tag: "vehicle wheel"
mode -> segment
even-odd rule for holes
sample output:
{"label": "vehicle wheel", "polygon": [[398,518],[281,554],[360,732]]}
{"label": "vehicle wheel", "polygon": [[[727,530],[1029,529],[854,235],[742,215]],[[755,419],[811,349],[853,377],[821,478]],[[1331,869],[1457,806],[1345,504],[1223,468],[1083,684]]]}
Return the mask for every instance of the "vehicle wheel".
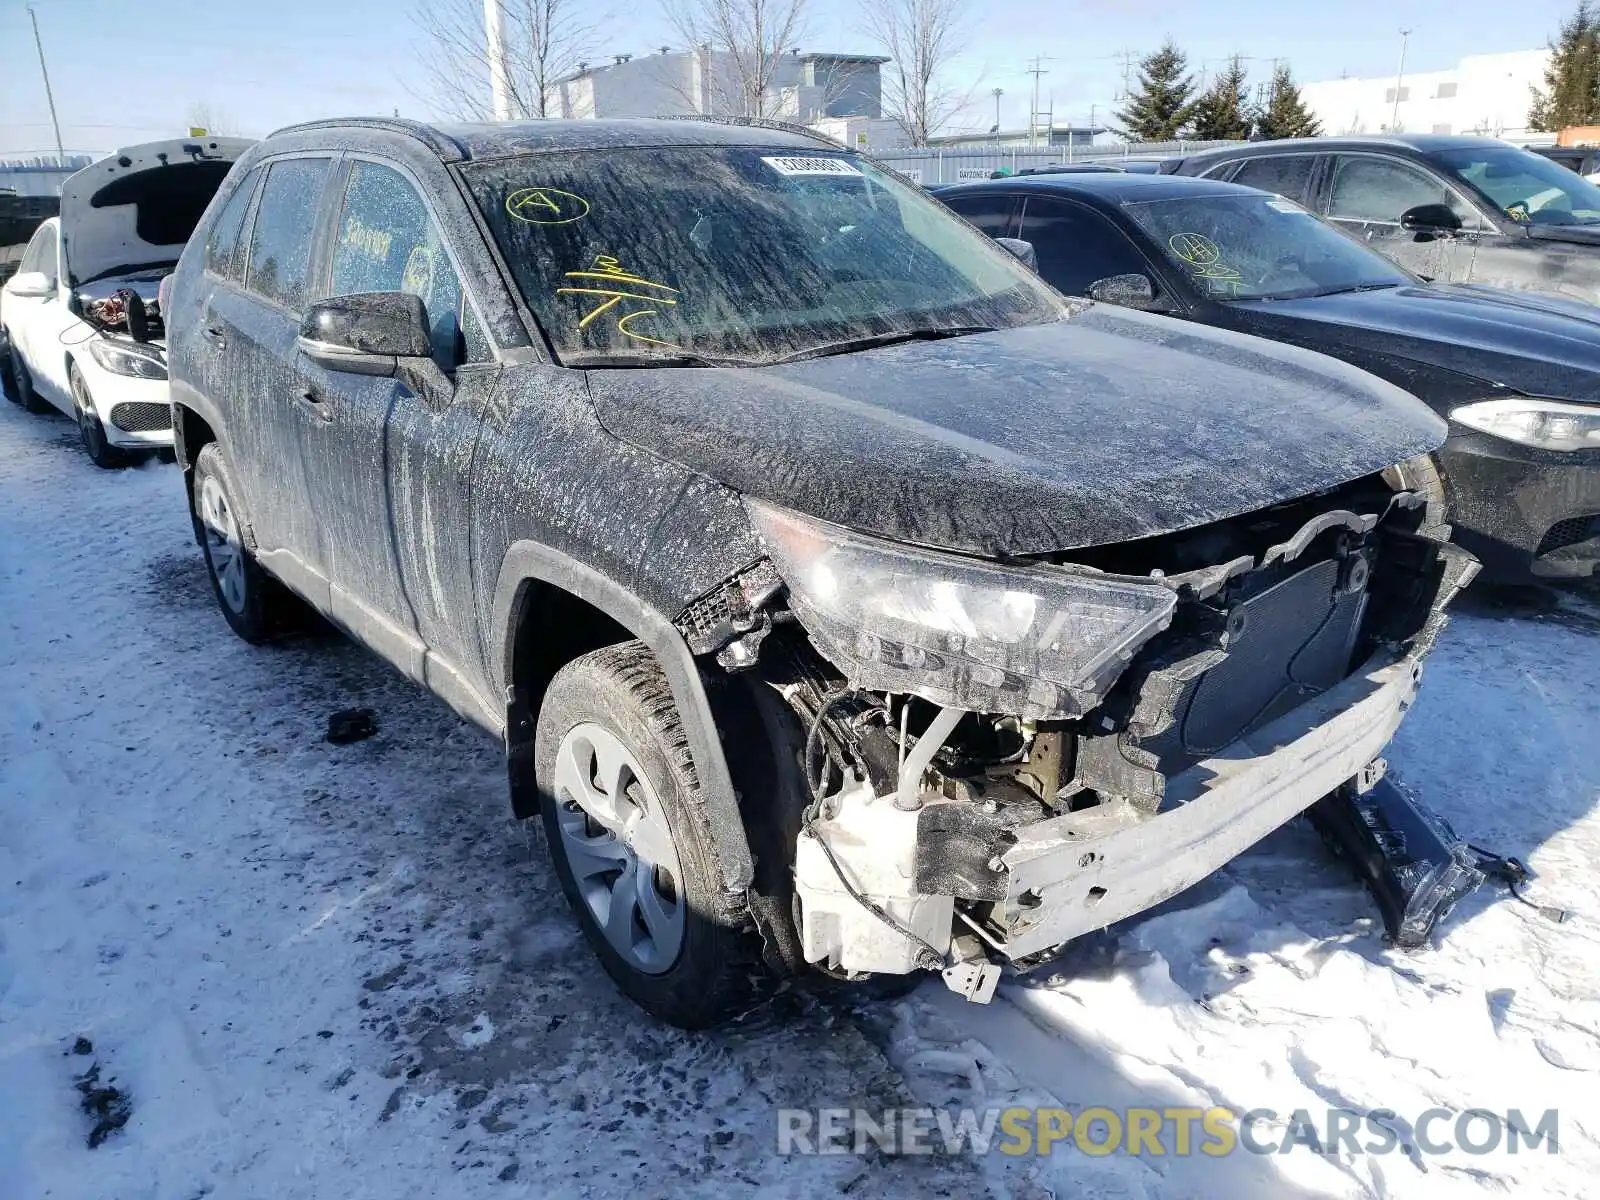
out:
{"label": "vehicle wheel", "polygon": [[1446,540],[1452,532],[1448,523],[1448,497],[1436,458],[1431,455],[1422,455],[1394,465],[1385,475],[1392,475],[1392,481],[1423,496],[1427,502],[1424,530]]}
{"label": "vehicle wheel", "polygon": [[73,398],[77,422],[84,447],[90,459],[95,465],[104,469],[117,469],[127,466],[131,460],[126,453],[110,445],[86,384],[76,366],[69,364],[69,383]]}
{"label": "vehicle wheel", "polygon": [[20,354],[13,349],[6,355],[5,388],[7,397],[31,414],[43,414],[49,410],[49,406],[33,388],[30,375]]}
{"label": "vehicle wheel", "polygon": [[617,986],[638,1005],[665,1022],[687,1029],[711,1028],[742,1011],[757,999],[766,980],[756,936],[742,928],[742,915],[728,914],[717,879],[709,819],[668,682],[650,651],[638,641],[602,648],[572,661],[555,674],[541,707],[536,734],[535,766],[547,842],[563,890],[591,947]]}
{"label": "vehicle wheel", "polygon": [[254,540],[235,503],[237,493],[221,449],[213,442],[204,446],[196,457],[192,477],[194,520],[215,593],[226,621],[239,637],[252,644],[260,643],[277,631],[287,599],[280,586],[256,562]]}

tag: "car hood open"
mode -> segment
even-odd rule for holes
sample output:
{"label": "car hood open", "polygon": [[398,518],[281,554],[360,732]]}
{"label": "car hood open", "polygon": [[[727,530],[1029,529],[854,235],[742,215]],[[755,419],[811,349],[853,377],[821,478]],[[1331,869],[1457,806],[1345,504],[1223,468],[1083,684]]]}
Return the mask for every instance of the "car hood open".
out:
{"label": "car hood open", "polygon": [[1297,325],[1296,342],[1336,354],[1349,345],[1443,369],[1535,395],[1600,402],[1600,307],[1554,295],[1472,286],[1438,286],[1398,288],[1283,301],[1246,303],[1268,318],[1291,318]]}
{"label": "car hood open", "polygon": [[754,368],[591,370],[587,375],[601,421],[616,436],[744,493],[858,530],[916,544],[993,556],[1031,555],[1124,541],[1198,526],[1333,487],[1439,446],[1446,426],[1414,397],[1345,364],[1294,348],[1160,317],[1097,305],[1061,322]]}
{"label": "car hood open", "polygon": [[113,275],[176,262],[199,220],[232,165],[253,143],[250,139],[205,136],[147,143],[128,147],[73,174],[63,184],[60,211],[67,269],[73,285]]}

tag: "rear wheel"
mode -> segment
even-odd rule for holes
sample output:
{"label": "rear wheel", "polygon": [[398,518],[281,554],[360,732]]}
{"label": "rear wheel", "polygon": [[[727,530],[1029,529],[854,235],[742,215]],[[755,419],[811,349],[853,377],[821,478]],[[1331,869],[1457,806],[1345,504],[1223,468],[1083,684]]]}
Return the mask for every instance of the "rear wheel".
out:
{"label": "rear wheel", "polygon": [[709,817],[668,682],[648,648],[636,641],[595,650],[566,665],[554,676],[541,707],[536,735],[535,766],[547,842],[563,890],[589,944],[614,982],[630,999],[661,1020],[685,1029],[707,1028],[726,1021],[755,1002],[767,978],[756,937],[744,927],[743,914],[728,911],[718,883]]}
{"label": "rear wheel", "polygon": [[21,356],[13,347],[6,356],[4,377],[6,397],[30,413],[41,414],[48,411],[49,406],[33,389],[31,377]]}
{"label": "rear wheel", "polygon": [[131,460],[127,453],[110,445],[85,381],[75,364],[69,364],[69,383],[82,442],[90,459],[95,465],[104,469],[117,469],[127,466]]}
{"label": "rear wheel", "polygon": [[265,640],[288,624],[296,606],[293,598],[256,562],[254,538],[236,503],[237,492],[228,466],[217,443],[208,443],[197,454],[192,475],[194,522],[218,602],[226,621],[238,636],[254,645]]}

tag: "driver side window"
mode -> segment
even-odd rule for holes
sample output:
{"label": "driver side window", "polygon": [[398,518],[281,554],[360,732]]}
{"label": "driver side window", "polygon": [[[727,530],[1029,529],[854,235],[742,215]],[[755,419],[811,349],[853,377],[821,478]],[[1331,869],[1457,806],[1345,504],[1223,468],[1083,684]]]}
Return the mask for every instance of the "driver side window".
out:
{"label": "driver side window", "polygon": [[1401,160],[1371,155],[1340,155],[1335,158],[1332,186],[1326,215],[1329,219],[1398,226],[1402,212],[1426,204],[1445,204],[1460,218],[1464,229],[1479,228],[1477,216],[1453,190],[1421,169]]}
{"label": "driver side window", "polygon": [[389,167],[369,161],[357,161],[352,165],[333,255],[331,293],[336,296],[370,292],[403,292],[421,297],[426,310],[435,359],[443,370],[452,370],[462,362],[487,358],[486,343],[475,323],[462,320],[465,301],[460,278],[420,194],[403,175]]}
{"label": "driver side window", "polygon": [[1060,291],[1070,295],[1085,295],[1091,283],[1121,274],[1152,274],[1142,255],[1121,231],[1098,213],[1063,201],[1030,196],[1026,198],[1020,237],[1034,246],[1040,276]]}
{"label": "driver side window", "polygon": [[19,265],[19,272],[36,271],[44,273],[51,281],[59,280],[59,272],[56,233],[56,226],[46,225],[37,231],[24,253],[23,259]]}

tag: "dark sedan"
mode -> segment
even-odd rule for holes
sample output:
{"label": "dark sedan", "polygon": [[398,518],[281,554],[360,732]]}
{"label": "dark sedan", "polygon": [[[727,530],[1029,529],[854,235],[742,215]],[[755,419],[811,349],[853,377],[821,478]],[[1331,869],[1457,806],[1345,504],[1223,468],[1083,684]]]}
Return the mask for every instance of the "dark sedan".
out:
{"label": "dark sedan", "polygon": [[1415,393],[1451,422],[1451,437],[1437,457],[1457,536],[1498,578],[1575,578],[1593,575],[1600,564],[1600,308],[1555,297],[1468,286],[1430,285],[1337,231],[1290,200],[1249,188],[1188,177],[1110,174],[1036,177],[937,188],[939,198],[991,236],[1030,242],[1042,276],[1061,290],[1327,352]]}
{"label": "dark sedan", "polygon": [[1401,265],[1429,279],[1555,293],[1590,302],[1600,302],[1600,187],[1545,157],[1491,138],[1403,134],[1390,136],[1295,139],[1244,144],[1206,151],[1164,163],[1161,171],[1229,181],[1263,189],[1296,200]]}

